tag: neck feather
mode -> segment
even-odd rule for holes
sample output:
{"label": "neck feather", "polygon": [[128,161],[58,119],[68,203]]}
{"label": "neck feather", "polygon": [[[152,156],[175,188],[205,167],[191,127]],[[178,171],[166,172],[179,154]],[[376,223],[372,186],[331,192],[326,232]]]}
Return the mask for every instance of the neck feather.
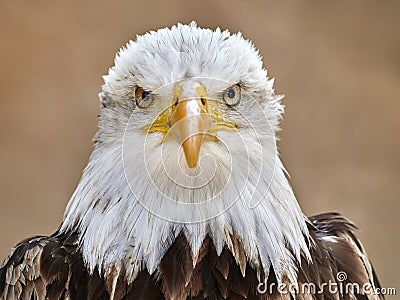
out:
{"label": "neck feather", "polygon": [[[154,214],[132,193],[132,189],[126,181],[126,171],[120,161],[122,148],[116,147],[96,147],[80,181],[66,209],[61,229],[62,232],[73,231],[79,232],[83,257],[91,273],[97,268],[106,274],[112,268],[124,268],[130,282],[134,280],[140,270],[146,267],[150,274],[157,271],[157,267],[169,247],[180,234],[184,234],[191,248],[194,262],[196,262],[202,244],[206,237],[210,237],[219,255],[225,246],[235,255],[232,237],[241,242],[246,254],[246,260],[256,271],[268,274],[271,266],[279,281],[284,275],[292,281],[296,280],[296,267],[304,254],[310,260],[306,219],[301,210],[285,175],[285,171],[279,158],[276,154],[273,180],[260,185],[257,188],[267,191],[256,205],[250,206],[245,195],[254,194],[254,190],[248,187],[241,191],[241,196],[223,212],[202,222],[179,222],[168,220]],[[178,207],[170,210],[177,214],[191,215],[194,219],[201,218],[195,214],[205,214],[201,209],[188,211]],[[156,198],[158,196],[147,191],[142,196]],[[241,258],[235,257],[239,263]]]}

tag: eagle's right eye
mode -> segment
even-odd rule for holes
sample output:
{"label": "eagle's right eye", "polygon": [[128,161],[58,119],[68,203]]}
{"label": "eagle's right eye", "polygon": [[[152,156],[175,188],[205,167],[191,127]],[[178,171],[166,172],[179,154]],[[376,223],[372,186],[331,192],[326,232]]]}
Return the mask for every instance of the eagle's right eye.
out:
{"label": "eagle's right eye", "polygon": [[137,106],[141,108],[145,108],[149,107],[152,102],[153,102],[154,96],[151,92],[143,90],[142,88],[138,87],[136,90],[135,95],[135,99]]}

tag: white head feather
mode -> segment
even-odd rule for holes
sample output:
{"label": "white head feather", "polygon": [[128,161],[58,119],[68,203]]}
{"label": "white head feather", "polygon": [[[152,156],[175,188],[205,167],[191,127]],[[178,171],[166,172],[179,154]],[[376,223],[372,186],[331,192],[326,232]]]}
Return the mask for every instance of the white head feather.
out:
{"label": "white head feather", "polygon": [[[308,233],[305,219],[297,203],[276,150],[275,135],[282,112],[281,96],[274,93],[273,80],[269,80],[258,52],[251,43],[238,34],[231,34],[227,31],[203,29],[192,23],[163,29],[137,37],[136,41],[131,41],[116,55],[115,64],[104,78],[105,82],[100,97],[102,108],[99,118],[99,129],[95,139],[95,147],[81,180],[66,209],[61,231],[77,230],[80,235],[84,260],[92,272],[97,267],[103,272],[123,266],[127,272],[129,281],[133,280],[141,269],[147,268],[150,273],[154,272],[166,251],[180,233],[185,235],[192,249],[195,261],[204,238],[210,236],[219,254],[225,246],[232,248],[231,234],[235,235],[243,244],[249,264],[259,271],[263,270],[267,274],[272,266],[279,281],[285,274],[292,280],[296,279],[295,261],[300,262],[301,253],[309,257],[307,242]],[[179,144],[172,140],[163,141],[162,133],[144,134],[142,128],[153,122],[170,104],[176,84],[191,86],[199,84],[205,87],[209,99],[220,102],[224,89],[239,82],[242,87],[242,102],[234,109],[223,104],[219,105],[225,118],[237,125],[237,132],[221,131],[217,133],[219,141],[203,141],[199,166],[192,170],[186,166]],[[134,91],[137,86],[154,93],[154,102],[147,109],[137,109],[134,99]]]}

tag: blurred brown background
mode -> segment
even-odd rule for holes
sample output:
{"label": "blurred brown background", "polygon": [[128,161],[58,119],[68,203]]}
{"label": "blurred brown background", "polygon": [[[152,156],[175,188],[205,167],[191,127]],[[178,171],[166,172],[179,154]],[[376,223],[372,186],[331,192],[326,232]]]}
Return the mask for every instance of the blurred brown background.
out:
{"label": "blurred brown background", "polygon": [[381,278],[383,286],[400,288],[399,230],[400,188],[400,1],[298,1],[290,3],[262,1],[247,2],[243,1],[115,1],[37,1],[0,1],[0,191],[0,261],[10,252],[10,248],[21,239],[37,234],[49,234],[56,230],[62,218],[64,208],[77,183],[91,151],[91,139],[96,130],[97,97],[102,81],[101,77],[112,64],[116,50],[130,39],[149,30],[195,20],[202,26],[228,28],[233,32],[240,31],[260,49],[270,76],[276,77],[276,92],[285,94],[286,113],[282,127],[280,147],[283,159],[292,176],[291,182],[306,214],[314,214],[326,211],[341,211],[361,228],[360,234]]}

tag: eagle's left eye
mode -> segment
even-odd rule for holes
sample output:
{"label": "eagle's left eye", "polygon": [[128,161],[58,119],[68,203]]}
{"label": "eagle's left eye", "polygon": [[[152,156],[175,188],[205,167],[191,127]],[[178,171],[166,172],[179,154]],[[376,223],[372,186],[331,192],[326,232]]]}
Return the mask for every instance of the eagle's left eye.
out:
{"label": "eagle's left eye", "polygon": [[154,96],[151,92],[146,91],[139,87],[136,90],[135,94],[135,98],[137,106],[141,108],[145,108],[149,107],[153,100]]}
{"label": "eagle's left eye", "polygon": [[223,98],[225,102],[228,106],[234,106],[238,104],[239,104],[241,97],[241,89],[239,85],[237,84],[230,87],[226,90],[225,91],[223,95]]}

